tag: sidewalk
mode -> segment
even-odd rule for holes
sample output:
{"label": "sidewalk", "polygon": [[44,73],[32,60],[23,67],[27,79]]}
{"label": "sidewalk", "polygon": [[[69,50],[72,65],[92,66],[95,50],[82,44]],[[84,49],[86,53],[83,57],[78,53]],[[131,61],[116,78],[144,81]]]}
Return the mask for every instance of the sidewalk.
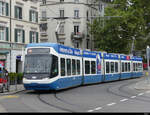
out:
{"label": "sidewalk", "polygon": [[150,77],[149,80],[144,80],[139,82],[135,84],[134,88],[138,90],[150,90]]}
{"label": "sidewalk", "polygon": [[18,84],[16,85],[10,85],[10,91],[8,92],[9,91],[4,91],[4,93],[0,93],[0,95],[7,95],[11,94],[9,95],[14,94],[21,91],[25,90],[23,84]]}

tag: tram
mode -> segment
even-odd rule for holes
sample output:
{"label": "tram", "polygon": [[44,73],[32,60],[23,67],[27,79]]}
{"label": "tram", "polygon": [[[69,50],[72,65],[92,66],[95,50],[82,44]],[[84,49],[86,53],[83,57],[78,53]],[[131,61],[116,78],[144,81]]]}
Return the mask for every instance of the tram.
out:
{"label": "tram", "polygon": [[26,46],[25,55],[24,72],[23,83],[26,90],[59,90],[77,86],[99,83],[111,81],[115,81],[119,80],[126,79],[141,77],[143,76],[143,73],[142,58],[138,57],[121,54],[108,53],[104,52],[90,51],[77,49],[58,44],[54,43],[31,43]]}

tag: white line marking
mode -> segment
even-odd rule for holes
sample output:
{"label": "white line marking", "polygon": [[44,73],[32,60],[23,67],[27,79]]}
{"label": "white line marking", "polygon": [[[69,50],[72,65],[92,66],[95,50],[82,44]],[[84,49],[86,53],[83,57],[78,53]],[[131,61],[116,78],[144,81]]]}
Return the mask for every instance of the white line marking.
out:
{"label": "white line marking", "polygon": [[102,109],[102,107],[98,107],[93,110],[98,110]]}
{"label": "white line marking", "polygon": [[121,99],[123,100],[119,100],[122,102],[129,100],[127,99]]}
{"label": "white line marking", "polygon": [[145,93],[139,93],[138,96],[140,96],[144,94]]}
{"label": "white line marking", "polygon": [[93,112],[95,110],[89,110],[86,112]]}
{"label": "white line marking", "polygon": [[129,98],[136,98],[136,96],[132,96]]}
{"label": "white line marking", "polygon": [[109,103],[111,104],[107,104],[107,106],[111,106],[117,104],[115,103]]}

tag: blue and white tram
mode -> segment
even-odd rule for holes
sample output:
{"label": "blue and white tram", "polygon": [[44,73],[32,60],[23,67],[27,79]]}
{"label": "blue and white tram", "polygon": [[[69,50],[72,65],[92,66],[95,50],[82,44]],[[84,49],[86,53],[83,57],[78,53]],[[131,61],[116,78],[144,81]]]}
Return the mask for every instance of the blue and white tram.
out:
{"label": "blue and white tram", "polygon": [[133,56],[131,60],[132,60],[132,76],[133,78],[137,77],[141,77],[143,74],[143,67],[142,58],[141,58],[134,56]]}
{"label": "blue and white tram", "polygon": [[26,49],[25,58],[23,83],[26,90],[58,90],[88,84],[99,83],[104,82],[130,78],[135,77],[141,77],[142,75],[142,58],[132,57],[129,59],[127,58],[128,56],[116,54],[110,54],[106,53],[82,50],[77,49],[68,47],[63,45],[52,43],[34,43],[26,45]]}
{"label": "blue and white tram", "polygon": [[121,72],[120,76],[121,74],[120,79],[127,79],[132,77],[132,72],[131,67],[132,61],[130,57],[130,56],[125,55],[121,54],[120,57],[120,65],[121,63],[120,68],[120,74]]}
{"label": "blue and white tram", "polygon": [[97,52],[85,51],[84,49],[83,54],[83,84],[89,84],[102,82],[103,78],[102,80],[103,76],[101,71],[102,67],[101,69],[102,65],[102,59],[101,52]]}
{"label": "blue and white tram", "polygon": [[105,66],[104,73],[104,79],[105,83],[107,81],[112,81],[119,80],[120,76],[119,65],[119,55],[117,54],[113,54],[109,53],[111,54],[105,53],[103,54],[104,62],[104,68]]}

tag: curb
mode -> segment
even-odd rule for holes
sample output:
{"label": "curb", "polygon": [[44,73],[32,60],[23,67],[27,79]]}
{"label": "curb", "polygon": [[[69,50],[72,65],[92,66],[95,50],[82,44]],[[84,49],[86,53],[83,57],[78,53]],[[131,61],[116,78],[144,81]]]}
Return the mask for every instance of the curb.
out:
{"label": "curb", "polygon": [[21,92],[26,91],[24,89],[22,90],[15,91],[11,92],[8,92],[0,94],[1,95],[11,95]]}

